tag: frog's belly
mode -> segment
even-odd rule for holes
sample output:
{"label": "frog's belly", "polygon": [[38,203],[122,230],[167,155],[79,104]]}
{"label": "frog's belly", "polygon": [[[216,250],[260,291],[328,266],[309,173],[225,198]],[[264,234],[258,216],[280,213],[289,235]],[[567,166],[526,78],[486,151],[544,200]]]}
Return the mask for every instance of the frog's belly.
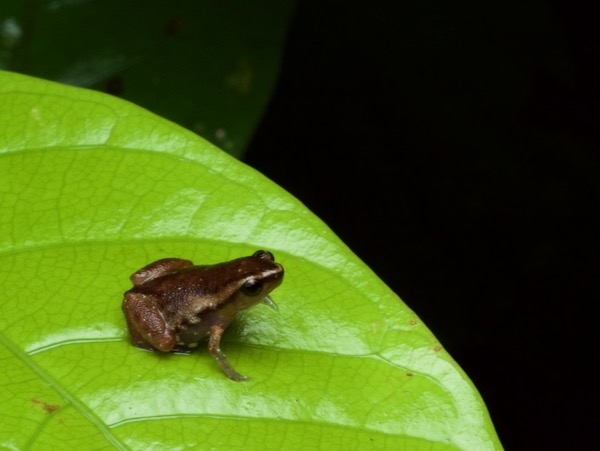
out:
{"label": "frog's belly", "polygon": [[181,331],[177,335],[174,351],[181,351],[188,352],[199,346],[203,342],[207,340],[209,336],[209,327],[198,324]]}

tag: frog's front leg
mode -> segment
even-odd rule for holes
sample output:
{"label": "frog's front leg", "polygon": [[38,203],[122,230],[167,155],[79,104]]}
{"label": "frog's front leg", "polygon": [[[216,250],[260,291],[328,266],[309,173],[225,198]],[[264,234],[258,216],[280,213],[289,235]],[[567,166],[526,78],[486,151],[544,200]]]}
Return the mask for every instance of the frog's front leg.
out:
{"label": "frog's front leg", "polygon": [[176,336],[174,332],[168,328],[157,302],[157,299],[152,295],[148,295],[132,292],[126,292],[122,307],[127,322],[132,342],[135,345],[147,349],[157,349],[164,352],[170,352],[175,345],[176,340]]}
{"label": "frog's front leg", "polygon": [[149,264],[132,274],[130,278],[134,286],[138,286],[150,280],[176,271],[181,268],[194,265],[191,261],[177,258],[164,258],[166,259],[161,259]]}
{"label": "frog's front leg", "polygon": [[247,380],[249,378],[236,372],[231,365],[225,355],[220,348],[220,340],[225,329],[222,325],[217,324],[210,328],[210,334],[208,346],[209,351],[217,361],[227,376],[231,379],[237,381]]}

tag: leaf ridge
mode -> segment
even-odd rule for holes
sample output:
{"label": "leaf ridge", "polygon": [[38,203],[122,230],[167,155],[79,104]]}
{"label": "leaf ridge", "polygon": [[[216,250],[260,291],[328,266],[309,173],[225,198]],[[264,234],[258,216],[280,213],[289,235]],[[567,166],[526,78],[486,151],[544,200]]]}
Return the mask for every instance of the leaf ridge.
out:
{"label": "leaf ridge", "polygon": [[[176,414],[174,415],[146,416],[142,417],[131,418],[114,423],[109,426],[113,429],[127,424],[144,422],[168,420],[173,420],[181,418],[192,419],[224,420],[231,420],[243,422],[256,421],[280,424],[285,423],[310,426],[319,425],[334,429],[347,430],[355,432],[358,425],[335,423],[323,420],[303,420],[282,418],[254,417],[238,415],[192,414]],[[413,435],[402,433],[393,433],[367,427],[364,425],[360,425],[361,431],[373,434],[379,434],[396,438],[403,438],[423,440],[432,443],[442,443],[444,442],[434,441],[429,438],[417,435]],[[449,445],[448,442],[443,444]]]}

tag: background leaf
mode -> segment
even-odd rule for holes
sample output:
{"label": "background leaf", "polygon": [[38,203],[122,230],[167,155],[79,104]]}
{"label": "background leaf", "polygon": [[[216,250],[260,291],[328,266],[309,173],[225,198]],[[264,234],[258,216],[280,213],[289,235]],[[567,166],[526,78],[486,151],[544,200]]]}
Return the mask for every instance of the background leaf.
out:
{"label": "background leaf", "polygon": [[[95,448],[165,448],[292,449],[296,448],[449,449],[501,449],[484,405],[473,385],[418,318],[303,205],[253,170],[176,125],[113,97],[0,71],[0,285],[4,288],[1,311],[0,444],[13,449],[86,448],[92,440]],[[214,263],[249,254],[258,248],[269,248],[286,269],[286,280],[273,296],[281,308],[277,314],[261,305],[243,314],[226,333],[223,348],[236,368],[253,379],[237,384],[227,379],[206,351],[187,356],[147,353],[129,345],[120,306],[131,273],[152,260],[172,255],[199,263]]]}
{"label": "background leaf", "polygon": [[200,134],[233,155],[240,156],[248,143],[268,101],[278,74],[279,62],[288,20],[293,4],[291,0],[261,0],[250,2],[239,0],[215,1],[181,0],[170,2],[151,0],[58,1],[44,0],[29,2],[18,0],[3,0],[0,4],[0,69],[12,70],[82,87],[87,87],[121,96]]}

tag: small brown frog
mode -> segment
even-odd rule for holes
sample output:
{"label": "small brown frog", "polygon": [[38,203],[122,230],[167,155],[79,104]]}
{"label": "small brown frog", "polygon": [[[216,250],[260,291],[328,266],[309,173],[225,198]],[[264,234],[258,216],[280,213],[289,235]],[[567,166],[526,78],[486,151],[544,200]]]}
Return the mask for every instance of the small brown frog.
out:
{"label": "small brown frog", "polygon": [[268,294],[282,283],[284,272],[282,265],[275,263],[273,255],[260,249],[251,256],[209,266],[197,266],[188,260],[172,258],[158,260],[137,271],[130,277],[134,287],[125,293],[122,308],[126,318],[132,342],[136,346],[151,350],[156,349],[163,352],[189,352],[208,337],[208,348],[228,377],[233,380],[244,380],[248,379],[235,371],[220,348],[220,340],[224,332],[237,313],[262,302],[276,310],[276,306]]}

